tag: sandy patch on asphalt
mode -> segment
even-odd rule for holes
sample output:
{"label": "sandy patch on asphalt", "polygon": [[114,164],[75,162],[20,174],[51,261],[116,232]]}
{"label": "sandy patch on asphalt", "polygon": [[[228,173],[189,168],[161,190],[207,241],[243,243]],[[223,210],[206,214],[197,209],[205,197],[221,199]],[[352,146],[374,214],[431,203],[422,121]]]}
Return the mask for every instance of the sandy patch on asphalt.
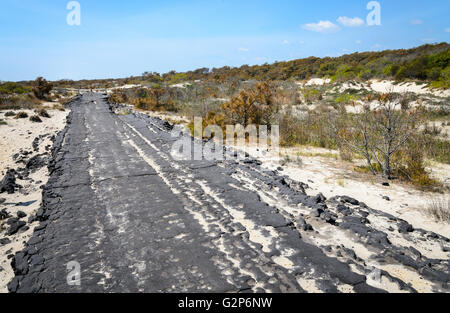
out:
{"label": "sandy patch on asphalt", "polygon": [[[13,158],[14,155],[26,150],[32,153],[27,156],[28,159],[38,154],[42,154],[49,155],[52,144],[51,136],[55,135],[65,127],[68,111],[48,110],[52,118],[41,118],[43,123],[33,123],[28,118],[24,119],[14,119],[14,117],[5,117],[4,112],[0,113],[0,118],[6,121],[7,125],[0,125],[0,180],[8,169],[16,169],[20,167],[24,167],[24,163],[17,164]],[[41,205],[42,197],[42,191],[41,187],[45,185],[49,177],[48,168],[44,167],[29,175],[29,179],[25,180],[17,180],[17,184],[21,185],[23,188],[10,195],[6,193],[0,194],[0,198],[4,198],[7,201],[0,205],[0,209],[6,208],[8,213],[13,217],[16,217],[19,210],[28,215],[20,220],[28,222],[29,217],[35,214]],[[38,223],[27,224],[28,229],[11,236],[6,236],[6,232],[9,226],[4,223],[7,221],[0,221],[2,227],[0,231],[0,239],[8,238],[11,242],[0,247],[0,292],[7,292],[7,285],[14,275],[8,256],[13,255],[24,248],[25,244],[29,239]],[[38,151],[33,151],[32,143],[35,138],[46,135],[39,142]],[[35,113],[30,110],[20,110],[27,112],[30,117]],[[21,206],[16,205],[21,202]]]}

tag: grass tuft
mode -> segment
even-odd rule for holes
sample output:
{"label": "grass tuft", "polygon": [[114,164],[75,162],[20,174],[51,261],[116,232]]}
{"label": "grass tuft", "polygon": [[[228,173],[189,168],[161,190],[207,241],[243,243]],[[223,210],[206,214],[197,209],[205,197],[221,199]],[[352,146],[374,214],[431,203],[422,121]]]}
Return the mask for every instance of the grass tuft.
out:
{"label": "grass tuft", "polygon": [[441,222],[450,223],[450,198],[440,197],[436,198],[434,198],[428,201],[427,208],[426,206],[427,213],[438,221]]}

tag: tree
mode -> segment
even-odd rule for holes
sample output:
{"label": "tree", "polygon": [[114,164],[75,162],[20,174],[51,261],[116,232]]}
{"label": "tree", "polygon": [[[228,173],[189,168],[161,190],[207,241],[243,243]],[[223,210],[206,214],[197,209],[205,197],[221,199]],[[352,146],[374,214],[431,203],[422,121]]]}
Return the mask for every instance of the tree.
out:
{"label": "tree", "polygon": [[251,91],[242,90],[239,95],[234,97],[228,102],[223,105],[224,111],[231,115],[232,120],[246,127],[254,121],[255,114],[257,110],[256,105],[256,98],[253,92]]}
{"label": "tree", "polygon": [[159,107],[161,103],[161,99],[164,94],[165,94],[166,90],[163,88],[152,88],[150,91],[155,101],[155,106],[158,107]]}
{"label": "tree", "polygon": [[274,98],[274,88],[272,84],[268,81],[260,83],[255,85],[255,89],[254,91],[256,95],[256,101],[258,102],[260,111],[261,111],[262,121],[265,125],[270,125],[272,121],[273,115],[278,112],[278,107],[275,103]]}
{"label": "tree", "polygon": [[356,153],[363,155],[373,175],[377,173],[376,166],[380,169],[384,177],[388,179],[392,179],[393,170],[392,165],[392,159],[416,132],[421,124],[422,116],[421,108],[410,108],[408,104],[408,100],[390,92],[379,97],[377,106],[372,108],[370,104],[364,106],[362,114],[353,116],[349,119],[341,121],[338,131],[338,136],[341,141]]}
{"label": "tree", "polygon": [[42,77],[38,77],[35,81],[34,83],[33,92],[38,99],[44,100],[53,88],[53,85],[47,81],[47,80]]}

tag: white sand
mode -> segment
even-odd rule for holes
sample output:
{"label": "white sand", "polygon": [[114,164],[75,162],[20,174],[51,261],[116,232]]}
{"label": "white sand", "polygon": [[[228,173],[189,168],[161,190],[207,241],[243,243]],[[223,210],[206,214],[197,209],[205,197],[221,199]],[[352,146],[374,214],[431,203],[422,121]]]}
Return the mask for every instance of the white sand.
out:
{"label": "white sand", "polygon": [[[22,149],[28,151],[33,151],[30,157],[39,154],[50,153],[45,150],[46,145],[52,145],[51,141],[47,136],[39,145],[39,152],[34,152],[32,146],[33,140],[40,135],[56,135],[65,125],[66,118],[68,111],[47,110],[52,118],[41,118],[44,123],[34,123],[26,119],[19,119],[17,120],[12,117],[4,117],[4,112],[0,113],[0,118],[6,121],[9,125],[0,125],[0,171],[2,178],[8,168],[16,168],[25,166],[22,164],[15,164],[12,156],[17,153]],[[39,188],[46,183],[48,179],[48,171],[46,167],[30,175],[33,181],[26,181],[18,180],[17,183],[25,188],[9,196],[7,193],[0,194],[0,198],[5,198],[7,203],[12,203],[33,201],[37,201],[28,207],[19,207],[3,204],[0,208],[6,208],[10,215],[15,216],[19,210],[25,212],[28,216],[21,220],[28,221],[29,216],[34,215],[39,208],[42,200],[42,190]],[[9,237],[11,243],[0,247],[0,292],[7,292],[7,285],[14,275],[7,256],[16,253],[24,248],[24,243],[28,241],[38,223],[27,224],[30,229]],[[33,115],[33,111],[29,110],[24,110],[29,116]],[[5,237],[5,229],[0,232],[1,238]]]}
{"label": "white sand", "polygon": [[382,81],[373,80],[369,82],[370,87],[369,88],[374,91],[382,93],[391,91],[397,93],[411,93],[424,95],[426,94],[430,94],[441,97],[450,97],[450,90],[433,90],[428,88],[428,84],[418,84],[411,82],[396,84],[392,81],[383,80]]}
{"label": "white sand", "polygon": [[[348,89],[364,90],[373,91],[381,93],[391,92],[400,93],[411,93],[419,95],[432,95],[440,97],[450,97],[450,90],[430,89],[428,83],[419,83],[411,82],[395,83],[394,81],[386,80],[374,80],[367,81],[367,83],[354,81],[345,82],[335,90],[342,92]],[[298,82],[297,85],[308,86],[321,86],[331,84],[331,79],[313,78],[305,82]]]}
{"label": "white sand", "polygon": [[316,86],[314,85],[320,86],[328,84],[331,82],[331,79],[313,78],[309,80],[303,85],[308,86]]}

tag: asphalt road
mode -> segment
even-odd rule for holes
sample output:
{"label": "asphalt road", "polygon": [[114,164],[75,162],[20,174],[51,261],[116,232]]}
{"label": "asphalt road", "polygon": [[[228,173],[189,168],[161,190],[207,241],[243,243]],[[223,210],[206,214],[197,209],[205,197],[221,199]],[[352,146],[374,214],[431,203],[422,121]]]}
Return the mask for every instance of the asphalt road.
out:
{"label": "asphalt road", "polygon": [[[17,254],[13,259],[16,276],[9,286],[10,291],[17,292],[300,292],[306,291],[304,281],[315,281],[315,289],[327,292],[339,292],[346,286],[357,292],[378,292],[383,290],[367,285],[365,273],[370,273],[369,267],[341,253],[340,257],[327,253],[327,248],[317,246],[305,239],[310,231],[296,215],[272,205],[257,190],[276,192],[288,205],[301,206],[304,213],[327,208],[322,199],[308,197],[302,190],[303,186],[289,181],[273,171],[266,171],[254,160],[237,162],[175,161],[170,152],[173,143],[177,138],[172,137],[166,124],[161,121],[138,114],[121,115],[113,113],[101,94],[89,93],[72,102],[67,128],[57,137],[53,153],[54,159],[50,167],[52,174],[43,194],[43,207],[38,214],[41,223],[24,251]],[[381,251],[386,243],[382,233],[367,231],[370,227],[356,221],[357,227],[348,220],[333,226],[350,229],[356,233],[366,231],[365,238]],[[67,284],[69,262],[76,262],[80,265],[81,277],[80,285]],[[431,269],[430,277],[442,284],[448,282],[448,261],[444,270]],[[353,206],[351,217],[357,215],[360,209],[371,210],[361,206]],[[392,251],[392,258],[402,254],[401,248],[395,247]],[[323,223],[334,224],[333,213],[331,219],[325,216]],[[363,270],[359,273],[350,267],[352,263]],[[390,278],[409,290],[404,282]],[[398,257],[397,262],[407,262]]]}

